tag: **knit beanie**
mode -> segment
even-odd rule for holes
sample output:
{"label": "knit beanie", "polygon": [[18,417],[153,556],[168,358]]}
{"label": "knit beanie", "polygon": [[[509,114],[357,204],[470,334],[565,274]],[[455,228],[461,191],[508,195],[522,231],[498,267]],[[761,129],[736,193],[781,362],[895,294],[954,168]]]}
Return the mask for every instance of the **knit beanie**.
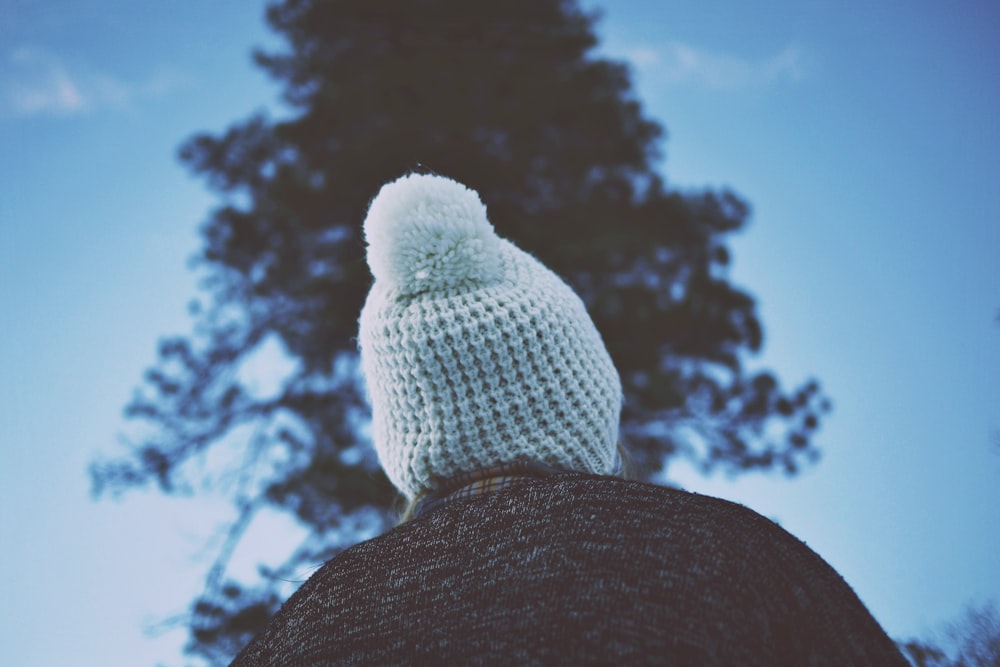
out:
{"label": "knit beanie", "polygon": [[410,499],[438,488],[454,476],[525,459],[563,469],[602,474],[610,473],[615,459],[622,395],[619,377],[600,336],[576,293],[539,261],[496,235],[477,192],[441,176],[410,174],[383,186],[371,203],[364,225],[368,263],[375,280],[360,316],[359,339],[362,368],[372,409],[372,439],[382,466],[393,484]]}

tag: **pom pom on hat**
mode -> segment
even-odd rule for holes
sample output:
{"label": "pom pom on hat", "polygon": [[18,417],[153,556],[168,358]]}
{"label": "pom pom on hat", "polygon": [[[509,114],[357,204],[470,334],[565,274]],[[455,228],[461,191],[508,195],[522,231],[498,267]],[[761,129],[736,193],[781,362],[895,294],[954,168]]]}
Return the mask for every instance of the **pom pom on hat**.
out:
{"label": "pom pom on hat", "polygon": [[498,246],[500,242],[486,216],[486,209],[476,192],[457,182],[442,176],[411,174],[383,186],[371,204],[363,227],[368,246],[368,263],[377,282],[405,294],[477,287],[499,280],[502,274]]}

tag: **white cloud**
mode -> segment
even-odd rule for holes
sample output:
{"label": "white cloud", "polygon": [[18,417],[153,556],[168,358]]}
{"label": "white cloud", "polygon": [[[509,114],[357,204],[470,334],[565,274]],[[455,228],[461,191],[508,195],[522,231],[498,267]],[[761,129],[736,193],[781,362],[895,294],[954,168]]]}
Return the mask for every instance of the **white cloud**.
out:
{"label": "white cloud", "polygon": [[654,49],[646,47],[637,47],[630,50],[625,56],[636,65],[640,67],[654,66],[660,61],[660,54]]}
{"label": "white cloud", "polygon": [[63,59],[45,50],[23,47],[8,53],[6,61],[0,65],[0,111],[18,116],[56,115],[65,116],[104,110],[126,111],[133,110],[139,101],[165,95],[185,84],[183,77],[171,72],[161,72],[140,83],[127,82],[108,74],[80,65],[71,66]]}
{"label": "white cloud", "polygon": [[690,84],[714,90],[729,90],[764,87],[783,81],[798,81],[804,78],[806,73],[805,61],[802,51],[793,43],[770,57],[756,60],[743,59],[729,54],[700,49],[681,42],[669,42],[660,48],[641,46],[635,47],[625,52],[624,56],[634,64],[641,74],[659,82],[674,84]]}

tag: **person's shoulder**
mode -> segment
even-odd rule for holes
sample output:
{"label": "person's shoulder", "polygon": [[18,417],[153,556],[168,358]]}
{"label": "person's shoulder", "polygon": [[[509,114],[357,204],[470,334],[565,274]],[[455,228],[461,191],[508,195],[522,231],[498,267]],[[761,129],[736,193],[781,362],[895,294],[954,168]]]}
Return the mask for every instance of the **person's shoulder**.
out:
{"label": "person's shoulder", "polygon": [[608,476],[566,474],[536,483],[525,488],[514,501],[539,508],[543,516],[549,519],[569,514],[585,520],[591,525],[599,523],[620,528],[630,526],[647,533],[675,536],[690,535],[738,550],[749,549],[768,551],[778,548],[808,559],[816,555],[809,547],[774,521],[739,503],[674,487]]}
{"label": "person's shoulder", "polygon": [[557,475],[532,487],[536,494],[560,499],[565,502],[604,504],[623,510],[653,510],[659,514],[692,513],[755,523],[760,522],[770,525],[777,525],[746,506],[724,499],[688,491],[677,487],[615,477],[583,474]]}
{"label": "person's shoulder", "polygon": [[372,562],[410,558],[416,553],[427,559],[453,555],[455,546],[497,541],[515,534],[543,541],[565,539],[584,534],[631,540],[636,549],[647,543],[671,543],[700,544],[719,553],[743,554],[750,552],[765,558],[777,549],[798,560],[816,558],[812,550],[773,521],[738,503],[653,483],[582,473],[564,473],[531,480],[499,491],[448,502],[377,537],[349,548],[335,559],[337,570],[370,569]]}

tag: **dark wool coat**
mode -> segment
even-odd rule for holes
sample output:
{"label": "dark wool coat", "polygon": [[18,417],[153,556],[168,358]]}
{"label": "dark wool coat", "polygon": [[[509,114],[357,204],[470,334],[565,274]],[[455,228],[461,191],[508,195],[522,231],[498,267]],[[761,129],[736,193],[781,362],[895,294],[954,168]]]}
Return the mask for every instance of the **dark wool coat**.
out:
{"label": "dark wool coat", "polygon": [[487,495],[450,502],[413,521],[345,551],[322,567],[291,597],[268,626],[238,657],[233,665],[615,665],[850,665],[905,666],[906,661],[844,580],[803,543],[766,518],[731,502],[652,485],[589,475],[568,474],[531,481]]}

